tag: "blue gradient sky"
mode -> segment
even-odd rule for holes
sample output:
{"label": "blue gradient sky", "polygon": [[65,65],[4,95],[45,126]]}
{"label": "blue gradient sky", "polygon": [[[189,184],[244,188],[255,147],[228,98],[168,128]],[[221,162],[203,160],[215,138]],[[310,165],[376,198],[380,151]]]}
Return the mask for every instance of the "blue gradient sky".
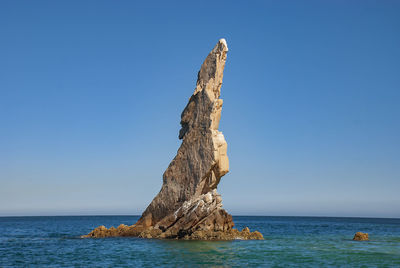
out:
{"label": "blue gradient sky", "polygon": [[0,1],[0,215],[136,214],[140,214],[160,189],[163,173],[180,145],[178,138],[180,115],[194,89],[198,70],[202,62],[219,38],[227,38],[229,51],[222,90],[224,104],[220,128],[226,137],[231,168],[219,185],[226,209],[234,215],[292,215],[400,217],[400,31],[400,1],[238,1],[164,1],[149,3],[128,1]]}

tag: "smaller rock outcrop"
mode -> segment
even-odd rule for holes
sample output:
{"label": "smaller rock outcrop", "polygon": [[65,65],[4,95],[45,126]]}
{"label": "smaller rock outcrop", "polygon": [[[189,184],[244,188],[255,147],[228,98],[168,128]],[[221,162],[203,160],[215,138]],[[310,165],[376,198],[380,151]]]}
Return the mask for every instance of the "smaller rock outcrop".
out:
{"label": "smaller rock outcrop", "polygon": [[354,236],[353,239],[355,241],[367,241],[369,240],[369,236],[368,233],[357,232]]}

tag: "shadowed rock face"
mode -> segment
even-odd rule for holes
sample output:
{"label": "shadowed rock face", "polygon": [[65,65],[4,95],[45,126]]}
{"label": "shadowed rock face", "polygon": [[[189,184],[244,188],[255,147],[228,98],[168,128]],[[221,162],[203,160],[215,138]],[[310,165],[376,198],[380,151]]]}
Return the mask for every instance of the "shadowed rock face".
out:
{"label": "shadowed rock face", "polygon": [[103,226],[97,228],[86,237],[127,236],[155,237],[160,238],[210,239],[262,239],[262,235],[258,232],[250,233],[248,228],[241,231],[231,229],[234,225],[232,218],[222,207],[222,198],[217,192],[217,186],[220,180],[229,170],[229,161],[227,155],[227,144],[222,133],[218,130],[223,101],[219,98],[228,48],[225,40],[221,39],[207,57],[200,69],[195,90],[181,115],[181,129],[178,134],[182,142],[177,154],[168,167],[163,176],[163,184],[160,191],[143,213],[141,217],[135,225],[107,229]]}

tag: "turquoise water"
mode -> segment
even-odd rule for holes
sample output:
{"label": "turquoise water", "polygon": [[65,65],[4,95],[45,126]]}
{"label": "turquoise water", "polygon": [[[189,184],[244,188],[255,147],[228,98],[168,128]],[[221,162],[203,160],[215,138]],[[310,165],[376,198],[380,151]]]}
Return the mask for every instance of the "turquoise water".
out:
{"label": "turquoise water", "polygon": [[[87,233],[99,225],[116,226],[122,223],[130,225],[137,220],[138,216],[70,216],[66,217],[0,217],[0,267],[28,266],[32,267],[39,266],[64,267],[68,266],[83,267],[119,267],[123,266],[140,267],[184,267],[207,266],[238,267],[330,267],[400,267],[400,219],[346,218],[292,217],[250,217],[238,216],[233,218],[238,228],[249,226],[251,230],[259,230],[265,237],[265,241],[226,241],[222,242],[190,241],[174,241],[150,239],[130,238],[82,239],[78,236]],[[365,242],[352,241],[353,234],[358,231],[369,232],[371,241]]]}

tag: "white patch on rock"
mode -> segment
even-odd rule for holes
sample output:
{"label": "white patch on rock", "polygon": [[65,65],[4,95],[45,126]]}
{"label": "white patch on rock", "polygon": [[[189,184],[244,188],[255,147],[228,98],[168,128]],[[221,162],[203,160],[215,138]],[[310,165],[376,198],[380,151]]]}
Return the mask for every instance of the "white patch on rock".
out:
{"label": "white patch on rock", "polygon": [[204,195],[204,199],[205,203],[211,203],[212,201],[212,197],[211,193],[208,193]]}
{"label": "white patch on rock", "polygon": [[219,38],[219,42],[223,44],[226,48],[227,52],[228,50],[228,48],[226,40],[224,38],[221,38],[220,40]]}

